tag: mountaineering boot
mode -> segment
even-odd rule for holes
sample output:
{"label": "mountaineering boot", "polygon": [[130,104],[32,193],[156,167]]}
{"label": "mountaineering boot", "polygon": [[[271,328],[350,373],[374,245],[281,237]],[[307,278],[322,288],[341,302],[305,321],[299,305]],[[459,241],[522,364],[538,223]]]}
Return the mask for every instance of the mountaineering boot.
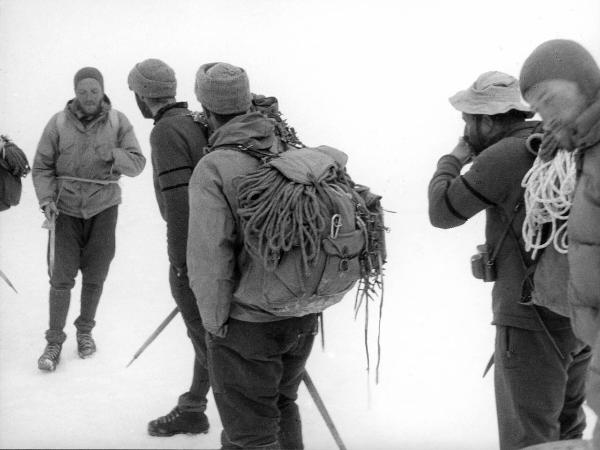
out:
{"label": "mountaineering boot", "polygon": [[152,436],[156,436],[167,437],[182,433],[196,434],[208,432],[209,426],[208,419],[204,412],[198,412],[184,411],[177,405],[170,413],[149,422],[148,427],[148,433]]}
{"label": "mountaineering boot", "polygon": [[59,362],[62,344],[58,343],[51,343],[47,344],[43,353],[38,360],[38,368],[41,370],[50,371],[54,371]]}
{"label": "mountaineering boot", "polygon": [[81,332],[77,332],[77,337],[78,353],[81,359],[86,358],[92,355],[96,350],[96,346],[94,340],[91,335],[91,333]]}

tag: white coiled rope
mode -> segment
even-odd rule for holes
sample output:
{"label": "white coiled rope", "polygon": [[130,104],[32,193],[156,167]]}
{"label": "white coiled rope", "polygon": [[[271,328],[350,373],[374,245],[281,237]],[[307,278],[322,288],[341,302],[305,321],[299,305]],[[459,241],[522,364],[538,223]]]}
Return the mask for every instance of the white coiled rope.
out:
{"label": "white coiled rope", "polygon": [[[532,250],[532,259],[535,259],[538,251],[548,246],[552,243],[557,251],[564,254],[568,252],[567,229],[567,221],[572,201],[576,178],[576,170],[573,152],[559,150],[553,159],[546,162],[537,157],[533,165],[522,180],[522,185],[525,189],[524,198],[526,214],[522,229],[522,234],[527,252]],[[551,230],[542,242],[542,229],[545,223],[551,223]],[[559,226],[559,221],[563,222]]]}

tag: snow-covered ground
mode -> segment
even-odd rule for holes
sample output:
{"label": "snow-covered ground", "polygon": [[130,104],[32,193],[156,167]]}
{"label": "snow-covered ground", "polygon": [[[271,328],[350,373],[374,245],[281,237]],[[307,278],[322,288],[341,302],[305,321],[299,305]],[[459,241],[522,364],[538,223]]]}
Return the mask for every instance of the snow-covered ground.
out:
{"label": "snow-covered ground", "polygon": [[[565,36],[581,41],[598,57],[600,5],[595,0],[566,3],[562,1],[455,2],[431,1],[414,2],[226,0],[165,2],[154,0],[120,2],[0,0],[0,132],[10,134],[32,160],[42,128],[72,95],[72,76],[81,66],[94,65],[104,72],[106,91],[115,106],[129,117],[147,156],[151,122],[142,120],[125,81],[132,64],[149,57],[162,58],[175,68],[179,81],[179,98],[199,108],[192,91],[195,71],[204,62],[222,60],[247,68],[253,91],[278,96],[282,110],[307,144],[329,144],[349,153],[352,178],[383,194],[390,227],[382,341],[381,377],[378,386],[366,372],[363,339],[364,315],[354,321],[351,298],[325,312],[326,347],[316,344],[307,367],[348,449],[495,449],[497,444],[492,377],[480,378],[493,348],[489,286],[471,278],[468,260],[483,237],[483,219],[475,218],[459,230],[434,230],[427,221],[426,189],[438,156],[450,151],[462,129],[460,118],[446,99],[488,69],[517,74],[526,55],[543,40]],[[220,425],[212,397],[207,408],[212,430],[207,435],[154,438],[146,434],[146,422],[169,411],[190,382],[193,355],[179,316],[130,368],[125,367],[139,346],[174,306],[168,288],[164,225],[157,214],[149,165],[140,177],[121,181],[125,198],[119,212],[116,252],[96,321],[97,355],[85,361],[77,357],[72,323],[78,312],[79,283],[74,291],[61,363],[55,373],[40,373],[35,362],[43,349],[48,310],[45,258],[46,236],[29,176],[25,181],[21,205],[0,214],[0,266],[19,290],[18,296],[0,281],[0,448],[218,448]],[[307,450],[337,448],[304,386],[299,398]]]}

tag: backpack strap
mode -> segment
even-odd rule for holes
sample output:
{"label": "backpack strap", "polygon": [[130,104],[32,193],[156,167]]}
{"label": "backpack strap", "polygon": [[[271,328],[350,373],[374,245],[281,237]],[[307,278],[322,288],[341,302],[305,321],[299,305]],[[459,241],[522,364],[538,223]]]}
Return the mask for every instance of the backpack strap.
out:
{"label": "backpack strap", "polygon": [[[502,234],[500,239],[495,248],[490,259],[490,264],[494,264],[498,254],[501,249],[506,237],[511,230],[514,232],[512,229],[512,225],[517,214],[523,205],[523,200],[522,198],[517,201],[514,207],[511,215],[509,218],[508,223]],[[517,238],[517,244],[521,250],[520,244]]]}

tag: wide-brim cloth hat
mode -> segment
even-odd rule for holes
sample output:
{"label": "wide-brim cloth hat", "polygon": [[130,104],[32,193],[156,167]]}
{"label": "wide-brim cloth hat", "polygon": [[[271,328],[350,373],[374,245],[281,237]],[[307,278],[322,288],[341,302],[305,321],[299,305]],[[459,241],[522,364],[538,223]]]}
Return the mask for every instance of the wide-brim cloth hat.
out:
{"label": "wide-brim cloth hat", "polygon": [[522,100],[520,92],[519,83],[517,79],[505,73],[496,71],[492,71],[481,74],[477,79],[468,89],[460,91],[448,99],[455,109],[464,113],[475,115],[493,115],[502,114],[514,110],[523,112],[528,117],[533,116],[533,113],[528,105]]}
{"label": "wide-brim cloth hat", "polygon": [[176,93],[177,83],[174,70],[164,62],[158,59],[150,58],[136,64],[130,72],[128,76],[128,85],[130,89],[142,97],[151,98],[170,98],[175,97]]}
{"label": "wide-brim cloth hat", "polygon": [[81,80],[89,78],[94,79],[99,83],[104,92],[104,87],[103,76],[97,68],[93,67],[84,67],[77,71],[74,77],[74,88],[76,89],[78,84]]}
{"label": "wide-brim cloth hat", "polygon": [[217,62],[202,65],[198,70],[196,76],[195,89],[195,93],[198,100],[205,108],[214,113],[225,115],[240,113],[248,111],[252,104],[252,96],[250,90],[248,77],[246,71],[242,68],[225,63]]}
{"label": "wide-brim cloth hat", "polygon": [[521,92],[524,94],[531,88],[542,81],[560,79],[575,82],[579,87],[583,95],[588,99],[594,99],[600,90],[600,68],[590,53],[577,42],[563,39],[553,39],[540,44],[529,56],[525,61],[521,70],[520,77]]}

